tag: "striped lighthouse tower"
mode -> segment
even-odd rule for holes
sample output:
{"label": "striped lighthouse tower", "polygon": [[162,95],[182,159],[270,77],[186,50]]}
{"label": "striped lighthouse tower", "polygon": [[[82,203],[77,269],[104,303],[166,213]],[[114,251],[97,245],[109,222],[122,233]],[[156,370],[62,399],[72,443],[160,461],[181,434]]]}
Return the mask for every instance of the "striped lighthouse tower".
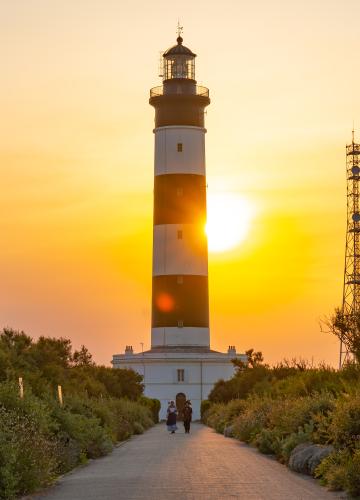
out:
{"label": "striped lighthouse tower", "polygon": [[207,240],[205,232],[206,214],[206,186],[204,109],[210,102],[208,88],[197,86],[195,78],[195,62],[196,54],[183,45],[183,40],[179,33],[176,44],[163,54],[163,85],[152,89],[150,93],[150,103],[155,109],[154,221],[153,238],[152,324],[151,344],[153,349],[158,347],[209,348],[208,260]]}
{"label": "striped lighthouse tower", "polygon": [[163,53],[163,85],[150,90],[150,103],[155,109],[155,143],[153,255],[152,314],[151,349],[136,353],[132,346],[127,346],[123,354],[114,354],[112,362],[114,367],[132,369],[141,375],[144,381],[144,395],[161,401],[160,419],[166,419],[168,400],[175,400],[180,417],[186,399],[192,400],[193,419],[200,419],[201,400],[206,399],[217,381],[230,379],[234,373],[233,359],[247,360],[246,355],[238,354],[232,344],[224,354],[210,348],[208,288],[208,261],[207,240],[205,232],[206,206],[205,142],[204,111],[210,102],[208,89],[197,86],[195,78],[195,54],[183,44],[183,39],[178,32],[177,44]]}

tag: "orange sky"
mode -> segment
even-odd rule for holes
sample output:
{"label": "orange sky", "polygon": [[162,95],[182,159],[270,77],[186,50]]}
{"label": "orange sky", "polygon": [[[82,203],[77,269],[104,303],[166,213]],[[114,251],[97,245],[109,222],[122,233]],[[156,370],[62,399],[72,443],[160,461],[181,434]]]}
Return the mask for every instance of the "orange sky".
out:
{"label": "orange sky", "polygon": [[209,87],[212,101],[207,113],[207,168],[209,197],[222,192],[248,199],[255,211],[247,239],[229,252],[209,254],[211,330],[212,348],[223,349],[234,343],[240,352],[251,347],[262,350],[268,362],[296,356],[336,364],[338,356],[337,340],[319,331],[319,319],[341,303],[346,221],[345,176],[345,143],[350,141],[353,120],[360,125],[359,15],[360,7],[358,0],[276,0],[204,2],[181,1],[181,9],[163,1],[67,0],[14,0],[0,4],[0,53],[3,73],[0,82],[0,175],[2,191],[0,199],[0,325],[23,329],[35,338],[39,334],[71,337],[76,348],[84,342],[99,362],[106,363],[127,344],[149,347],[152,231],[153,149],[153,110],[148,104],[148,89],[161,83],[157,77],[158,53],[175,43],[177,18],[184,26],[184,43],[197,53],[197,81]]}

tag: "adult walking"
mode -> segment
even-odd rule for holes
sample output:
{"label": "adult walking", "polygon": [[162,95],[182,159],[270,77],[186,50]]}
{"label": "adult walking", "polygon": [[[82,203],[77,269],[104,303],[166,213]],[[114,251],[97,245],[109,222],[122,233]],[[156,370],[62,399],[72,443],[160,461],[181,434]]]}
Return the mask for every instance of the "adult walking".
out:
{"label": "adult walking", "polygon": [[183,420],[185,431],[185,433],[190,433],[190,428],[192,417],[192,410],[191,401],[189,400],[187,401],[186,401],[183,412]]}
{"label": "adult walking", "polygon": [[174,434],[177,429],[176,420],[177,422],[177,410],[174,401],[171,401],[168,407],[167,412],[167,427],[168,431],[172,434]]}

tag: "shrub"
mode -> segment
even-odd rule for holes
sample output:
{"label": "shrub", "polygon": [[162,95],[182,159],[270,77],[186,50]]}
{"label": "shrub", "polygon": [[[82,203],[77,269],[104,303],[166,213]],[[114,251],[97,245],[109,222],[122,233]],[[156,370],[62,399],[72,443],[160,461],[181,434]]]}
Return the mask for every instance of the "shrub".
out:
{"label": "shrub", "polygon": [[146,407],[151,411],[152,419],[154,423],[158,423],[159,421],[159,413],[161,408],[161,404],[159,400],[158,399],[150,398],[143,396],[137,401],[141,404]]}
{"label": "shrub", "polygon": [[312,423],[315,415],[325,415],[333,409],[335,405],[333,397],[327,393],[304,397],[296,398],[274,399],[269,412],[268,421],[268,426],[271,428],[277,427],[284,437],[292,433],[298,431],[298,429],[310,423]]}
{"label": "shrub", "polygon": [[346,489],[349,494],[354,497],[360,497],[360,449],[357,449],[348,464],[347,473]]}
{"label": "shrub", "polygon": [[200,409],[201,421],[204,423],[206,423],[207,416],[208,412],[211,407],[212,403],[208,400],[202,400]]}
{"label": "shrub", "polygon": [[50,438],[41,428],[35,417],[31,415],[19,414],[13,409],[6,409],[2,406],[0,411],[0,498],[11,498],[35,489],[50,482],[55,475],[58,464],[55,440]]}
{"label": "shrub", "polygon": [[268,368],[260,365],[253,368],[249,368],[242,371],[238,371],[233,378],[227,381],[221,380],[216,383],[209,395],[209,401],[218,403],[222,402],[226,403],[234,399],[244,398],[248,396],[256,384],[270,376]]}
{"label": "shrub", "polygon": [[360,436],[360,392],[357,395],[350,398],[342,398],[338,400],[328,428],[329,438],[337,447],[346,447],[353,449],[358,445]]}
{"label": "shrub", "polygon": [[144,427],[138,422],[134,422],[133,425],[133,431],[135,435],[139,435],[144,433]]}
{"label": "shrub", "polygon": [[281,454],[282,446],[282,438],[281,434],[278,429],[274,429],[262,428],[255,436],[252,442],[256,445],[260,452],[266,454],[274,454],[278,456]]}
{"label": "shrub", "polygon": [[90,417],[76,413],[73,413],[67,409],[60,409],[56,412],[55,417],[59,423],[61,428],[62,434],[77,442],[80,448],[79,462],[82,454],[88,458],[96,458],[104,455],[110,452],[112,448],[112,443],[109,435],[103,427],[101,427],[99,419],[94,417]]}
{"label": "shrub", "polygon": [[19,398],[17,385],[8,382],[0,384],[0,498],[10,498],[31,492],[42,486],[50,483],[57,474],[66,472],[89,458],[96,458],[110,452],[114,442],[128,438],[133,434],[139,434],[153,424],[151,409],[137,402],[113,398],[92,398],[77,395],[65,397],[65,403],[62,408],[49,392],[42,401],[27,388],[24,399]]}
{"label": "shrub", "polygon": [[8,410],[12,410],[17,414],[21,416],[27,417],[32,421],[36,421],[38,427],[43,433],[48,434],[52,432],[56,426],[51,417],[47,400],[41,400],[32,393],[29,387],[25,393],[24,398],[19,398],[19,389],[17,384],[13,382],[0,383],[0,405]]}
{"label": "shrub", "polygon": [[[141,433],[157,421],[160,402],[142,397],[143,388],[142,376],[131,370],[114,369],[96,365],[92,362],[91,355],[83,345],[81,351],[72,354],[71,340],[41,337],[35,342],[23,332],[5,328],[0,334],[0,498],[10,498],[31,492],[49,483],[57,474],[65,472],[89,458],[96,458],[109,452],[116,441],[125,439],[135,433]],[[64,406],[60,408],[56,393],[58,384],[62,385],[64,397]],[[26,395],[21,400],[17,381],[19,376],[23,377]]]}
{"label": "shrub", "polygon": [[342,449],[330,455],[322,461],[315,471],[315,476],[321,479],[321,483],[327,486],[332,490],[344,490],[352,496],[357,498],[360,494],[360,450],[356,450],[355,454],[352,456],[348,449]]}
{"label": "shrub", "polygon": [[314,424],[312,420],[310,423],[306,424],[299,428],[297,432],[293,432],[284,439],[282,443],[279,459],[284,463],[288,463],[291,453],[295,447],[302,443],[311,442],[314,431]]}
{"label": "shrub", "polygon": [[241,414],[244,410],[245,405],[244,401],[240,400],[234,400],[226,405],[222,404],[215,404],[210,406],[207,412],[207,423],[212,427],[219,433],[223,433],[225,428],[233,422],[234,418]]}
{"label": "shrub", "polygon": [[256,395],[270,396],[274,398],[294,397],[303,397],[322,392],[326,392],[336,396],[346,393],[353,394],[360,384],[360,366],[352,364],[347,366],[342,371],[337,371],[330,367],[323,365],[316,368],[310,367],[306,362],[293,360],[292,362],[285,361],[273,367],[265,365],[258,365],[238,370],[232,378],[226,381],[222,380],[218,381],[209,395],[209,400],[214,403],[226,403],[234,399],[245,399],[250,395]]}
{"label": "shrub", "polygon": [[235,437],[248,443],[252,442],[258,433],[265,427],[272,401],[269,399],[264,399],[257,397],[253,397],[248,399],[241,414],[233,420],[233,432]]}
{"label": "shrub", "polygon": [[223,433],[226,423],[224,419],[225,404],[214,404],[211,408],[211,412],[208,417],[207,420],[208,425],[214,428],[217,432],[222,433]]}

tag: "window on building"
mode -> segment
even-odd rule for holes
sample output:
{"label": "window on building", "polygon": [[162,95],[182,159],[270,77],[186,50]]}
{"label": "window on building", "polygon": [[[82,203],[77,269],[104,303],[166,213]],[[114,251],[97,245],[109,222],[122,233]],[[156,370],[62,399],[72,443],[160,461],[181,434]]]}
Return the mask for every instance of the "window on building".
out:
{"label": "window on building", "polygon": [[183,150],[183,144],[181,143],[177,143],[177,150],[178,152],[182,152]]}
{"label": "window on building", "polygon": [[178,327],[181,328],[183,327],[183,320],[178,320]]}
{"label": "window on building", "polygon": [[177,378],[178,382],[184,382],[185,380],[185,372],[184,374],[185,370],[183,369],[178,369],[177,372]]}
{"label": "window on building", "polygon": [[182,239],[183,237],[183,232],[182,230],[178,230],[177,233],[177,239]]}
{"label": "window on building", "polygon": [[183,284],[183,276],[177,276],[177,283],[179,284]]}

